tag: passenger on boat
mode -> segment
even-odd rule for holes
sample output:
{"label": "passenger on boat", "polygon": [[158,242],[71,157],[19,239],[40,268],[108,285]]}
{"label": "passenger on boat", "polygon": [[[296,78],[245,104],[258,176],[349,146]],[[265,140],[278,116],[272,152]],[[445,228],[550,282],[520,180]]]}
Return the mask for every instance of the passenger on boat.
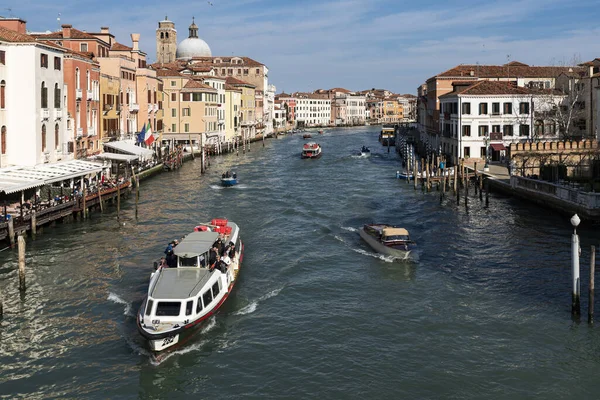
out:
{"label": "passenger on boat", "polygon": [[235,244],[232,242],[230,242],[230,249],[228,255],[230,259],[234,259],[235,257]]}
{"label": "passenger on boat", "polygon": [[209,252],[209,264],[211,267],[216,263],[218,254],[218,250],[216,246],[214,244],[213,246]]}
{"label": "passenger on boat", "polygon": [[232,176],[235,180],[237,175],[235,172],[233,172]]}
{"label": "passenger on boat", "polygon": [[167,253],[166,258],[166,262],[168,267],[172,268],[176,268],[177,266],[177,259],[172,250],[171,250]]}
{"label": "passenger on boat", "polygon": [[165,257],[161,257],[161,258],[158,264],[158,267],[168,267]]}

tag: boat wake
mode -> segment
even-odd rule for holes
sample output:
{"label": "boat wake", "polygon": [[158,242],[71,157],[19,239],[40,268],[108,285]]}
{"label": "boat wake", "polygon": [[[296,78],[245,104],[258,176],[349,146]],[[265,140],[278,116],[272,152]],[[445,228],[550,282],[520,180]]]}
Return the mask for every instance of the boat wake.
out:
{"label": "boat wake", "polygon": [[391,263],[392,263],[399,258],[395,257],[378,253],[374,253],[360,249],[352,248],[352,250],[360,254],[368,256],[379,259],[386,262]]}
{"label": "boat wake", "polygon": [[351,232],[357,232],[358,230],[356,228],[352,227],[341,227],[341,229]]}
{"label": "boat wake", "polygon": [[115,294],[111,292],[109,292],[108,300],[113,302],[119,304],[125,305],[124,311],[124,315],[132,317],[136,317],[134,313],[132,311],[132,305]]}
{"label": "boat wake", "polygon": [[200,351],[205,344],[208,343],[208,340],[204,340],[199,342],[185,347],[179,348],[176,350],[166,353],[152,354],[150,358],[150,363],[154,366],[158,366],[167,360],[174,356],[178,356],[186,354],[195,351]]}
{"label": "boat wake", "polygon": [[262,296],[256,300],[245,306],[239,310],[233,313],[233,315],[245,315],[253,313],[257,308],[259,303],[277,295],[283,290],[283,286],[282,288],[276,289]]}

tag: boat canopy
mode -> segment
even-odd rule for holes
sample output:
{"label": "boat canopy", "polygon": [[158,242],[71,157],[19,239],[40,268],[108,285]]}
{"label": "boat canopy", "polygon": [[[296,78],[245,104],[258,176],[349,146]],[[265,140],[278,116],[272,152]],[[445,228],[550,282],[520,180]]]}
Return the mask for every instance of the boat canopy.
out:
{"label": "boat canopy", "polygon": [[217,232],[200,231],[198,232],[191,232],[172,250],[177,257],[188,258],[196,257],[209,251],[212,246],[219,236]]}
{"label": "boat canopy", "polygon": [[409,236],[409,234],[407,230],[403,228],[384,228],[383,231],[383,235],[384,237],[395,236]]}

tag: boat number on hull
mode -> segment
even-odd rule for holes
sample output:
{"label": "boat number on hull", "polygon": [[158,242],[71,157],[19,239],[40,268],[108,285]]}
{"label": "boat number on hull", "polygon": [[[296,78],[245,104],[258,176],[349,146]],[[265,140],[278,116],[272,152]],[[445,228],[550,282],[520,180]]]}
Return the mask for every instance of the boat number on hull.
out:
{"label": "boat number on hull", "polygon": [[160,320],[152,320],[152,324],[155,325],[156,325],[160,324]]}
{"label": "boat number on hull", "polygon": [[170,336],[165,338],[164,337],[162,345],[163,347],[168,345],[172,343],[173,343],[175,336]]}

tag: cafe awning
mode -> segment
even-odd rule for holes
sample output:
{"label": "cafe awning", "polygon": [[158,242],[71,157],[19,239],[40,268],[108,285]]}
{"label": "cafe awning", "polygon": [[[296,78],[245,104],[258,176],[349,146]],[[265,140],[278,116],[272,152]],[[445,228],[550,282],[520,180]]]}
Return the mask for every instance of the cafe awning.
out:
{"label": "cafe awning", "polygon": [[133,155],[145,157],[151,157],[155,154],[152,150],[134,145],[133,141],[127,140],[119,141],[108,142],[103,144],[105,150],[108,149],[113,150],[113,152],[123,153]]}
{"label": "cafe awning", "polygon": [[102,164],[81,160],[70,160],[72,161],[50,164],[44,164],[33,166],[19,166],[4,168],[0,169],[0,191],[9,194],[37,187],[56,182],[84,176],[93,173],[97,173],[102,171],[104,167]]}
{"label": "cafe awning", "polygon": [[495,144],[491,144],[492,149],[496,151],[502,151],[506,150],[506,148],[503,144],[499,143],[493,143]]}
{"label": "cafe awning", "polygon": [[95,156],[95,157],[99,159],[108,160],[122,161],[129,162],[134,161],[139,159],[138,155],[123,154],[117,153],[102,153]]}

